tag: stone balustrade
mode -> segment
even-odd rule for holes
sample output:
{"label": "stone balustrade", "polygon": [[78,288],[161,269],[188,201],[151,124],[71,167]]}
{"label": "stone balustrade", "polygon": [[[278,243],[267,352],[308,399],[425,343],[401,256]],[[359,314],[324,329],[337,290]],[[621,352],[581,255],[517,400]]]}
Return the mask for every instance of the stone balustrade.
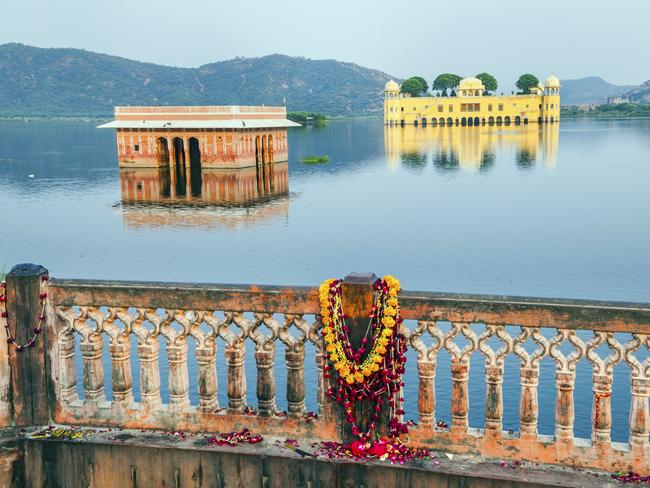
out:
{"label": "stone balustrade", "polygon": [[[195,431],[230,431],[246,427],[260,434],[335,440],[344,438],[344,428],[337,405],[326,399],[327,380],[322,376],[323,361],[317,288],[97,281],[49,279],[47,313],[41,363],[45,375],[36,379],[47,392],[47,421],[71,425]],[[403,291],[400,296],[404,333],[416,359],[417,398],[406,396],[406,402],[417,407],[417,423],[408,435],[413,444],[456,453],[476,454],[488,458],[520,460],[610,471],[631,470],[650,475],[650,354],[650,305],[638,304],[432,293]],[[629,367],[629,383],[617,388],[630,388],[629,442],[612,442],[613,368],[620,363]],[[576,366],[586,360],[592,371],[591,440],[574,437]],[[519,382],[519,432],[504,431],[504,378],[508,358],[517,359]],[[470,427],[469,410],[477,407],[468,390],[470,367],[484,361],[485,398],[482,406],[484,425]],[[443,368],[450,368],[451,402],[448,427],[437,423],[436,375]],[[555,434],[538,434],[540,395],[555,396]],[[546,358],[555,365],[555,391],[540,391],[541,362]],[[29,310],[17,311],[10,301],[25,294],[21,290],[26,284],[8,277],[9,314],[29,318]],[[313,386],[319,418],[309,422],[306,417],[306,370],[315,374],[307,383]],[[280,365],[286,373],[286,414],[278,414],[276,388]],[[256,385],[246,384],[246,365],[254,360]],[[226,367],[226,385],[218,384],[218,367]],[[16,425],[23,423],[21,409],[14,408]],[[254,390],[257,401],[248,406],[248,389]],[[39,348],[32,349],[32,361],[39,362]],[[222,387],[227,394],[224,405],[218,401]],[[138,370],[139,384],[134,385],[134,363]],[[196,391],[197,402],[190,402],[190,391]],[[196,374],[190,375],[190,362],[195,365]],[[8,361],[21,361],[11,352]],[[166,386],[167,396],[163,398],[161,384]],[[0,391],[0,399],[12,397]]]}

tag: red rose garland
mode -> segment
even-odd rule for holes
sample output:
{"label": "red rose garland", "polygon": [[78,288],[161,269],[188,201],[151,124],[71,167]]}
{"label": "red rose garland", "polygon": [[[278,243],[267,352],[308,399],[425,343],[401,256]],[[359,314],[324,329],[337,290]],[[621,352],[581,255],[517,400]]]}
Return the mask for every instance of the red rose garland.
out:
{"label": "red rose garland", "polygon": [[[41,310],[38,319],[38,324],[33,330],[33,335],[31,339],[24,344],[18,344],[12,335],[9,329],[8,316],[9,315],[6,306],[6,283],[2,282],[0,285],[0,316],[4,321],[4,326],[8,345],[9,344],[13,344],[18,352],[34,347],[38,336],[42,330],[42,325],[45,318],[45,310],[47,295],[47,293],[42,291],[39,295],[40,305]],[[40,278],[44,285],[48,280],[48,276],[45,275]]]}

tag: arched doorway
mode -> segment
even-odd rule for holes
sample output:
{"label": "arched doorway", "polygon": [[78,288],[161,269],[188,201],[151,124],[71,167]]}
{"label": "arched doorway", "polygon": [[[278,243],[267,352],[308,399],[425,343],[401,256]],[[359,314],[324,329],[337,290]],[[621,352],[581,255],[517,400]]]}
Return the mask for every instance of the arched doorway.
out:
{"label": "arched doorway", "polygon": [[169,151],[167,139],[163,137],[156,138],[156,147],[157,159],[158,163],[163,163],[158,166],[169,166],[170,161],[169,156]]}
{"label": "arched doorway", "polygon": [[452,126],[454,122],[452,118],[450,117],[448,118],[447,119],[447,124],[448,126]]}
{"label": "arched doorway", "polygon": [[483,127],[486,123],[486,121],[485,117],[483,117],[481,122],[482,122]]}
{"label": "arched doorway", "polygon": [[524,120],[524,125],[527,125],[529,122],[527,117],[525,117]]}
{"label": "arched doorway", "polygon": [[201,196],[202,181],[201,166],[201,154],[199,140],[193,137],[189,139],[190,176],[190,185],[192,196]]}
{"label": "arched doorway", "polygon": [[269,135],[268,138],[268,162],[270,163],[274,163],[274,154],[273,139],[271,135]]}
{"label": "arched doorway", "polygon": [[505,125],[510,125],[511,121],[510,117],[508,116],[506,116],[505,119]]}
{"label": "arched doorway", "polygon": [[179,137],[175,137],[172,141],[173,159],[174,168],[172,170],[175,174],[175,192],[177,196],[186,196],[186,183],[185,152],[183,139]]}
{"label": "arched doorway", "polygon": [[261,163],[264,164],[267,162],[267,152],[266,137],[262,136],[261,139]]}
{"label": "arched doorway", "polygon": [[416,128],[418,125],[418,121],[416,118],[413,123],[413,124]]}
{"label": "arched doorway", "polygon": [[496,120],[497,125],[501,125],[503,121],[503,120],[501,116],[498,116]]}
{"label": "arched doorway", "polygon": [[515,119],[515,125],[520,125],[521,123],[521,118],[520,116],[516,116]]}
{"label": "arched doorway", "polygon": [[438,125],[438,122],[436,118],[432,118],[431,120],[431,124],[433,128],[434,127]]}
{"label": "arched doorway", "polygon": [[552,115],[550,118],[550,123],[554,123],[554,118]]}
{"label": "arched doorway", "polygon": [[423,127],[426,127],[427,125],[427,119],[423,117],[421,121]]}
{"label": "arched doorway", "polygon": [[405,126],[405,122],[403,118],[400,122],[400,126],[403,127]]}
{"label": "arched doorway", "polygon": [[538,124],[542,124],[543,123],[543,119],[540,115],[540,117],[538,117]]}
{"label": "arched doorway", "polygon": [[488,120],[488,124],[491,126],[494,125],[495,121],[494,117],[492,116],[490,116]]}
{"label": "arched doorway", "polygon": [[259,165],[262,161],[261,146],[260,137],[256,136],[254,144],[254,148],[255,158],[256,165]]}
{"label": "arched doorway", "polygon": [[480,125],[480,121],[479,117],[475,117],[474,120],[474,124],[475,126],[479,126]]}
{"label": "arched doorway", "polygon": [[439,121],[439,125],[444,126],[445,124],[445,120],[444,118],[440,118]]}
{"label": "arched doorway", "polygon": [[467,124],[467,119],[464,117],[462,117],[461,122],[461,126],[466,126]]}
{"label": "arched doorway", "polygon": [[459,124],[459,120],[457,117],[455,120],[455,125],[458,126]]}

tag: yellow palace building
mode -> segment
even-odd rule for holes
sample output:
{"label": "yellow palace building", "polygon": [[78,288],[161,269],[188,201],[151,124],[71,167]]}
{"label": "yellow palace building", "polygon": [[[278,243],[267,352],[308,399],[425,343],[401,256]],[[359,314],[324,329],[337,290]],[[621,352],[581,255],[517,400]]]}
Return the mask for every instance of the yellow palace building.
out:
{"label": "yellow palace building", "polygon": [[434,125],[453,126],[500,125],[538,123],[551,123],[558,122],[560,117],[560,83],[557,77],[551,76],[545,80],[544,86],[539,85],[531,89],[531,94],[502,96],[484,95],[485,90],[482,81],[476,78],[464,78],[456,89],[456,96],[451,97],[445,96],[412,97],[401,93],[399,84],[392,80],[386,83],[384,101],[384,123],[388,126],[403,126],[407,125],[420,126]]}

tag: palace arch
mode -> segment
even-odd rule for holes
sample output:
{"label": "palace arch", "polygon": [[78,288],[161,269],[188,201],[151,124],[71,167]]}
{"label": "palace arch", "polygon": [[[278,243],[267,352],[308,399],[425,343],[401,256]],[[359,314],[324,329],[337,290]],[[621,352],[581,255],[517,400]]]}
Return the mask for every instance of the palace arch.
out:
{"label": "palace arch", "polygon": [[169,162],[170,163],[168,142],[165,137],[158,137],[156,140],[156,147],[157,159],[158,163],[164,163],[165,166],[169,166]]}
{"label": "palace arch", "polygon": [[192,196],[201,196],[202,183],[201,164],[201,155],[200,144],[197,138],[193,137],[189,139],[190,178],[190,185]]}

